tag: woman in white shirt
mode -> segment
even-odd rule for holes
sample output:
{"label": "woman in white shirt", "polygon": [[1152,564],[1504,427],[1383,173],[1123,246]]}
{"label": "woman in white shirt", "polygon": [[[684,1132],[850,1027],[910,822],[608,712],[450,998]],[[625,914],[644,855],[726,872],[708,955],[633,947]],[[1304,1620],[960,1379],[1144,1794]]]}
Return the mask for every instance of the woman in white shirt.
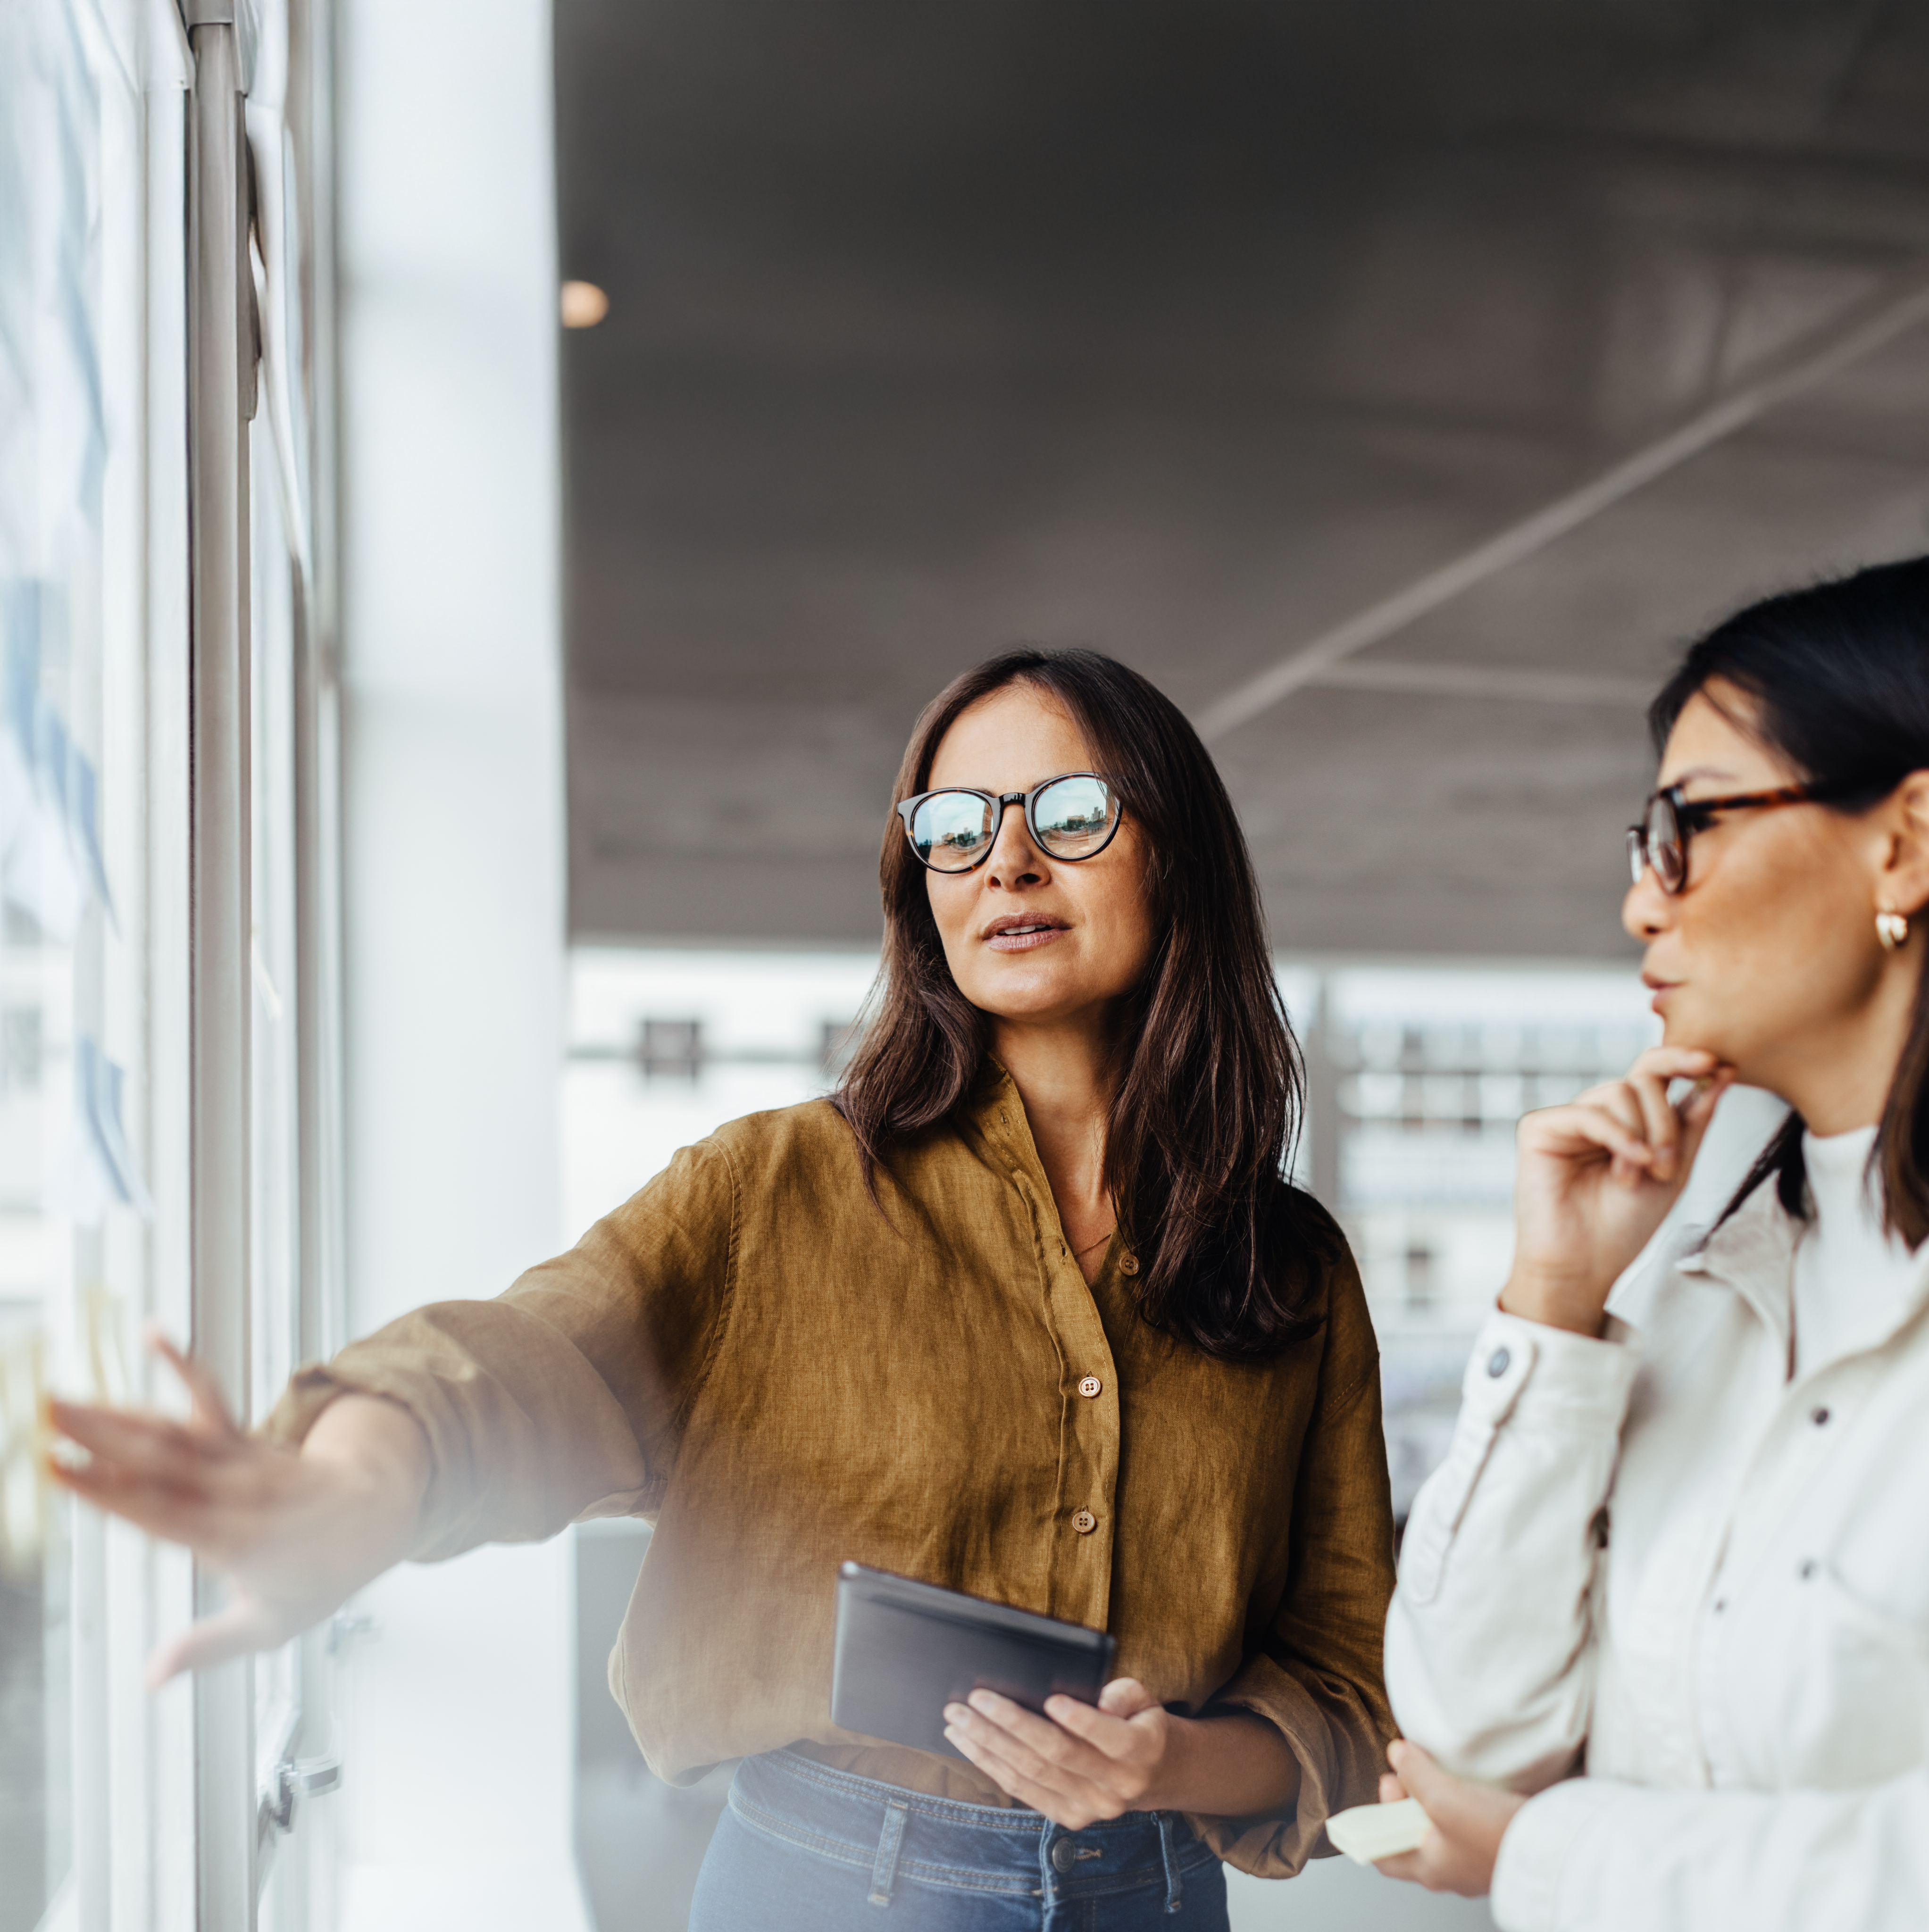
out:
{"label": "woman in white shirt", "polygon": [[[1491,1894],[1502,1932],[1921,1931],[1929,1922],[1929,1005],[1922,970],[1929,886],[1929,559],[1874,569],[1753,606],[1697,643],[1652,709],[1661,785],[1630,839],[1636,880],[1624,909],[1666,1034],[1626,1077],[1522,1123],[1514,1269],[1473,1352],[1452,1450],[1414,1503],[1387,1635],[1386,1679],[1403,1732],[1382,1796],[1418,1796],[1432,1822],[1422,1847],[1382,1868],[1436,1888]],[[1735,1081],[1772,1090],[1792,1112],[1714,1230],[1686,1230],[1623,1280],[1683,1186],[1720,1092]]]}

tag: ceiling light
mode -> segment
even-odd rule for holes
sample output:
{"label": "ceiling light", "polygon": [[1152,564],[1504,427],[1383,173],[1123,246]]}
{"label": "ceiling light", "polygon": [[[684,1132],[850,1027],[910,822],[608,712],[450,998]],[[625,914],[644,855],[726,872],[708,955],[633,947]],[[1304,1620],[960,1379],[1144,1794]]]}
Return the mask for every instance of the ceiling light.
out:
{"label": "ceiling light", "polygon": [[562,282],[560,290],[560,316],[562,326],[567,328],[585,328],[596,326],[606,317],[610,307],[609,298],[604,290],[591,282],[572,280]]}

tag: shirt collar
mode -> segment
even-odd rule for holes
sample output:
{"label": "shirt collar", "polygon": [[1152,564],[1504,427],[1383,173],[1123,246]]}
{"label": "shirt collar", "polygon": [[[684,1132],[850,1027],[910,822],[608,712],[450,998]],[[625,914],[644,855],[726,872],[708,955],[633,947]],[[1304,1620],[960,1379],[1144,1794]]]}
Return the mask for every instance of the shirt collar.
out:
{"label": "shirt collar", "polygon": [[986,1142],[1021,1163],[1037,1184],[1046,1184],[1042,1165],[1036,1152],[1020,1094],[1008,1071],[988,1052],[960,1110],[974,1131]]}
{"label": "shirt collar", "polygon": [[[1802,1225],[1782,1206],[1772,1176],[1760,1184],[1742,1205],[1677,1262],[1678,1272],[1703,1277],[1730,1288],[1751,1306],[1786,1351],[1792,1341],[1794,1258]],[[1916,1252],[1909,1288],[1860,1347],[1879,1347],[1890,1340],[1929,1304],[1929,1241]]]}

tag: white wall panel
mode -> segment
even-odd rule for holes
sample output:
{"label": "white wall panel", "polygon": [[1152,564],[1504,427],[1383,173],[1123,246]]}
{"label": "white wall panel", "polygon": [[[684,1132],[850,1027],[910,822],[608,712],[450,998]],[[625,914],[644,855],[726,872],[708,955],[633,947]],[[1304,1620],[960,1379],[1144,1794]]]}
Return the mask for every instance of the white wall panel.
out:
{"label": "white wall panel", "polygon": [[[340,101],[348,1287],[352,1328],[359,1333],[426,1299],[491,1294],[554,1246],[558,1218],[556,1113],[563,1022],[562,817],[549,10],[542,0],[351,0],[343,8]],[[570,1844],[572,1634],[568,1546],[559,1544],[394,1572],[355,1606],[375,1628],[350,1648],[344,1696],[344,1917],[347,1932],[434,1924],[571,1929],[584,1924]]]}

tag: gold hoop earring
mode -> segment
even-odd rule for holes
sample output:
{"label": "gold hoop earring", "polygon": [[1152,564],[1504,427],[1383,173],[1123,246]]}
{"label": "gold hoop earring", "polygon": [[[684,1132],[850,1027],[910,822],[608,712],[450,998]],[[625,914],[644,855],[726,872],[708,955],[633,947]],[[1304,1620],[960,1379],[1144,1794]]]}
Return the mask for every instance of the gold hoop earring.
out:
{"label": "gold hoop earring", "polygon": [[1883,950],[1892,951],[1898,950],[1906,941],[1909,934],[1909,923],[1906,916],[1890,909],[1879,910],[1875,916],[1876,931]]}

